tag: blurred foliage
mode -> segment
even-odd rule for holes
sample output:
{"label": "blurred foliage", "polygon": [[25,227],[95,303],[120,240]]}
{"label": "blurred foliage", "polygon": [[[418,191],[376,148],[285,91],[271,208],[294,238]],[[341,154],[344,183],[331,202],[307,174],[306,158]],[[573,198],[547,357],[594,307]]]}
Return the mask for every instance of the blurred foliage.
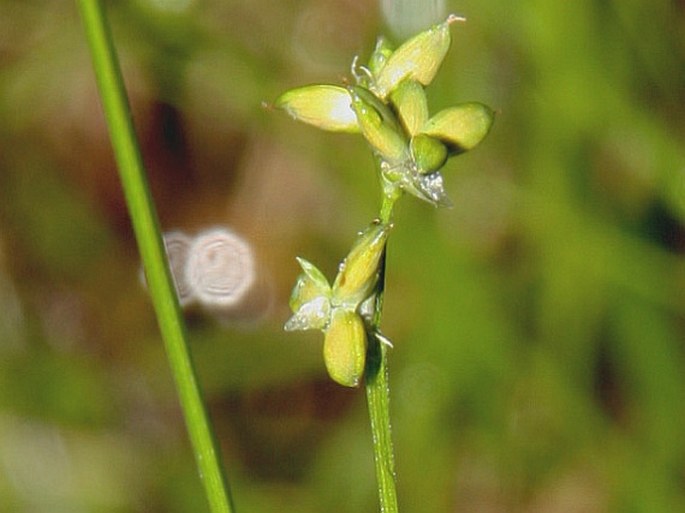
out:
{"label": "blurred foliage", "polygon": [[[452,28],[454,45],[429,95],[432,111],[459,101],[480,100],[499,111],[495,127],[481,148],[450,163],[444,174],[455,209],[438,211],[409,197],[400,203],[390,244],[384,330],[396,345],[390,357],[400,505],[407,512],[644,512],[685,510],[685,293],[685,6],[676,0],[584,0],[573,2],[467,0],[446,6],[470,20]],[[317,334],[283,334],[289,290],[298,271],[294,255],[325,263],[330,277],[358,227],[366,225],[377,209],[378,191],[371,161],[359,138],[318,132],[263,106],[289,87],[316,82],[340,83],[354,54],[367,55],[384,24],[377,4],[368,0],[292,0],[284,2],[191,0],[133,0],[110,3],[111,19],[163,228],[191,231],[220,223],[230,226],[253,243],[272,297],[271,308],[252,320],[222,320],[201,311],[187,312],[193,347],[240,511],[355,512],[376,510],[375,481],[363,393],[334,386],[326,379]],[[206,511],[153,314],[138,278],[139,265],[100,110],[85,43],[73,4],[64,0],[0,1],[0,512],[163,512]]]}

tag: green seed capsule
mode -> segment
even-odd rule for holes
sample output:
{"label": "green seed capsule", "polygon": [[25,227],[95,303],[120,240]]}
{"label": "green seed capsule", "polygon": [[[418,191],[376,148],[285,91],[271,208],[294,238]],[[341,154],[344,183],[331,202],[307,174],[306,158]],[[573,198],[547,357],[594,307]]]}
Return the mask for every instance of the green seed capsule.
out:
{"label": "green seed capsule", "polygon": [[344,309],[337,309],[332,313],[331,323],[326,331],[323,348],[324,361],[328,372],[332,379],[343,386],[354,387],[359,385],[364,372],[367,343],[366,333],[362,319],[357,313]]}
{"label": "green seed capsule", "polygon": [[446,145],[451,155],[462,153],[471,149],[483,140],[488,133],[494,121],[494,113],[488,106],[475,102],[470,102],[446,109],[440,112],[428,121],[420,132],[440,140]]}
{"label": "green seed capsule", "polygon": [[406,131],[410,135],[414,135],[424,126],[428,119],[429,115],[426,95],[423,87],[417,80],[406,79],[401,82],[392,92],[390,96],[392,102]]}
{"label": "green seed capsule", "polygon": [[358,86],[350,86],[348,90],[352,100],[352,108],[356,114],[359,127],[364,137],[378,155],[383,159],[391,163],[404,162],[408,157],[408,149],[406,141],[395,117],[388,107],[365,88]]}
{"label": "green seed capsule", "polygon": [[333,303],[337,305],[345,305],[355,308],[368,297],[376,283],[379,263],[383,253],[391,225],[378,223],[374,223],[361,234],[353,246],[350,252],[341,265],[333,286]]}
{"label": "green seed capsule", "polygon": [[286,111],[292,118],[328,131],[356,133],[360,131],[355,112],[350,106],[351,102],[350,94],[346,88],[332,85],[311,85],[290,90],[281,95],[275,102],[275,106]]}
{"label": "green seed capsule", "polygon": [[433,137],[423,134],[418,134],[411,139],[410,147],[413,159],[418,169],[419,173],[426,174],[439,170],[445,163],[448,157],[448,149],[441,141]]}
{"label": "green seed capsule", "polygon": [[449,24],[461,18],[450,16],[446,21],[414,36],[399,47],[388,59],[385,65],[381,70],[376,82],[376,92],[383,100],[396,88],[401,81],[407,78],[415,80],[424,85],[428,85],[434,78],[449,48],[451,41],[449,30]]}

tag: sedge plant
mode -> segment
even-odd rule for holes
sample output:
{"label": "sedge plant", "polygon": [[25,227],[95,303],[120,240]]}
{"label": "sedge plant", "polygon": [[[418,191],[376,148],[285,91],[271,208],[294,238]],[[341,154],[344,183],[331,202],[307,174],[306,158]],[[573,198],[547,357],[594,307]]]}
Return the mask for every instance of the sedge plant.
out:
{"label": "sedge plant", "polygon": [[441,170],[449,158],[470,150],[482,141],[492,126],[494,114],[490,108],[478,102],[461,103],[430,116],[425,89],[434,79],[451,44],[450,24],[464,19],[451,14],[446,20],[411,38],[395,49],[385,38],[379,38],[367,64],[362,66],[354,59],[350,70],[355,82],[341,85],[315,84],[289,90],[276,99],[275,106],[285,111],[294,119],[327,131],[362,134],[373,154],[381,191],[381,202],[378,216],[359,234],[347,256],[343,259],[332,285],[315,265],[303,258],[296,259],[302,270],[292,291],[290,302],[293,315],[285,324],[285,330],[320,330],[324,333],[323,350],[324,364],[331,378],[342,386],[357,387],[364,383],[369,410],[381,512],[389,513],[398,511],[389,409],[388,353],[393,344],[381,333],[380,326],[383,305],[386,244],[393,225],[392,214],[397,200],[407,193],[437,207],[451,206],[445,190]]}

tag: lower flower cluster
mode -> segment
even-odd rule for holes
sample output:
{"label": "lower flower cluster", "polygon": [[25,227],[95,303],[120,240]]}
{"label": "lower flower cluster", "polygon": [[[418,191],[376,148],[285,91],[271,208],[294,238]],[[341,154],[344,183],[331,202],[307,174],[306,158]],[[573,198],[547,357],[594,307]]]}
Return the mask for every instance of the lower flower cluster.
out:
{"label": "lower flower cluster", "polygon": [[372,295],[378,279],[379,267],[391,225],[375,222],[360,235],[347,257],[341,264],[332,287],[321,271],[305,259],[298,258],[302,271],[292,292],[289,304],[294,314],[285,324],[286,331],[316,329],[324,332],[324,360],[330,376],[341,385],[354,387],[359,384],[364,371],[367,343],[367,335],[361,305]]}

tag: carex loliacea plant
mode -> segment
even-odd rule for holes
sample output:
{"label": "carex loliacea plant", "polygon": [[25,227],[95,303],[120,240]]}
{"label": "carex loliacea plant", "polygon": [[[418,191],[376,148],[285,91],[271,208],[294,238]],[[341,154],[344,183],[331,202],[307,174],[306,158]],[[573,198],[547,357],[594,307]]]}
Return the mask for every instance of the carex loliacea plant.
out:
{"label": "carex loliacea plant", "polygon": [[495,114],[488,106],[475,102],[461,103],[430,115],[425,89],[434,79],[451,44],[450,24],[464,19],[451,14],[446,20],[411,38],[395,49],[385,38],[380,37],[366,65],[360,65],[356,57],[352,62],[350,83],[340,85],[324,84],[309,85],[286,91],[274,104],[295,119],[327,131],[362,134],[374,156],[382,197],[379,215],[359,234],[347,256],[343,259],[332,285],[315,265],[303,258],[297,259],[302,270],[292,291],[290,302],[293,315],[285,324],[285,330],[320,330],[324,333],[323,352],[325,366],[331,378],[341,385],[353,388],[365,383],[370,415],[382,512],[397,511],[394,477],[394,460],[390,435],[388,399],[387,356],[391,343],[381,332],[380,323],[383,298],[386,244],[392,227],[392,211],[397,200],[406,193],[438,207],[450,206],[441,172],[448,159],[472,149],[482,141],[492,126]]}

